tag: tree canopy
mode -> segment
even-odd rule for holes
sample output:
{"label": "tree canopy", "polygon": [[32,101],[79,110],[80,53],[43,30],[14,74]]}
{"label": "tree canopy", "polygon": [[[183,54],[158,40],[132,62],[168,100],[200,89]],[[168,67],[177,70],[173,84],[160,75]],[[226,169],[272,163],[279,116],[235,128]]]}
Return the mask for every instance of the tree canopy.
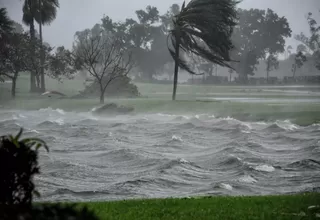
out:
{"label": "tree canopy", "polygon": [[248,75],[254,75],[254,71],[256,70],[256,66],[260,60],[272,54],[273,58],[275,54],[285,52],[285,38],[291,37],[291,30],[288,22],[285,17],[279,17],[275,12],[270,9],[267,10],[253,9],[246,10],[242,9],[238,9],[239,18],[239,22],[235,29],[232,37],[235,47],[230,56],[235,60],[239,60],[240,62],[235,64],[234,67],[242,81],[246,81]]}

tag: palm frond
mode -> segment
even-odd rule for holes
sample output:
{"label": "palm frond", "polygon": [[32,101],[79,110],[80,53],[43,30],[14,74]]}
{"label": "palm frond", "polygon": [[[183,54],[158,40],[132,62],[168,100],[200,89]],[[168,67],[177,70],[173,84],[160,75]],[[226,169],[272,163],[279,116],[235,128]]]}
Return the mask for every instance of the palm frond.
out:
{"label": "palm frond", "polygon": [[33,4],[34,0],[24,0],[22,11],[23,11],[23,16],[22,20],[24,24],[29,26],[33,21],[34,19],[34,15],[35,13],[33,7],[34,9]]}
{"label": "palm frond", "polygon": [[0,8],[0,33],[7,33],[12,31],[13,29],[13,24],[14,24],[12,20],[8,17],[7,12],[8,11],[4,8]]}
{"label": "palm frond", "polygon": [[[233,0],[192,0],[182,8],[180,14],[177,15],[173,21],[174,27],[170,32],[171,44],[168,44],[168,48],[173,58],[176,58],[176,51],[171,46],[176,45],[176,41],[179,40],[179,50],[181,51],[188,52],[201,57],[208,61],[225,67],[232,68],[230,65],[231,58],[230,60],[229,52],[233,47],[231,39],[232,32],[237,20],[237,16],[236,5],[240,2]],[[179,55],[179,67],[193,74],[195,74],[187,64],[187,62],[183,57]]]}
{"label": "palm frond", "polygon": [[38,24],[39,22],[40,24],[40,14],[38,13],[41,13],[41,22],[43,25],[50,24],[54,21],[57,16],[57,8],[59,8],[59,1],[57,0],[41,0],[41,2],[42,4],[40,8],[38,3],[38,5],[37,12],[35,18]]}
{"label": "palm frond", "polygon": [[[24,24],[29,25],[33,20],[34,19],[38,23],[40,23],[40,19],[42,24],[47,25],[45,24],[50,24],[56,18],[57,14],[57,8],[59,8],[59,0],[41,0],[39,3],[39,0],[26,0],[24,1],[23,10],[23,20]],[[41,3],[41,8],[40,6]]]}

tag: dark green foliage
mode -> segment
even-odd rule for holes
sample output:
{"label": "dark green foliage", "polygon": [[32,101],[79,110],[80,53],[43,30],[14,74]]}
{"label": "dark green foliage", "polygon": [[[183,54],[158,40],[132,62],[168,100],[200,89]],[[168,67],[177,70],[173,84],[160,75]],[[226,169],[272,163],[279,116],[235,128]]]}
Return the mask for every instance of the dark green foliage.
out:
{"label": "dark green foliage", "polygon": [[[126,76],[123,76],[112,81],[107,88],[105,92],[105,95],[111,97],[115,96],[126,97],[136,97],[140,96],[137,86],[132,83],[130,78]],[[86,88],[81,94],[85,96],[98,96],[100,93],[99,84],[96,80],[86,87]],[[103,80],[106,81],[107,79]]]}
{"label": "dark green foliage", "polygon": [[14,22],[8,17],[7,12],[5,8],[0,8],[0,36],[1,38],[3,34],[9,33],[14,30],[13,29]]}
{"label": "dark green foliage", "polygon": [[246,10],[242,9],[238,9],[239,19],[239,24],[235,27],[232,38],[235,47],[231,53],[231,57],[235,60],[241,61],[238,63],[233,63],[233,66],[242,82],[246,82],[249,75],[253,76],[256,69],[256,65],[259,64],[259,60],[264,59],[268,53],[274,56],[278,53],[284,52],[285,48],[285,38],[292,36],[288,21],[285,17],[279,17],[275,12],[270,9],[266,10],[254,9]]}
{"label": "dark green foliage", "polygon": [[20,219],[27,220],[69,220],[73,219],[78,220],[99,220],[99,219],[94,212],[85,207],[81,208],[82,209],[78,208],[74,205],[47,204],[43,205],[35,205],[31,208],[20,207],[16,206],[0,206],[0,219],[3,220],[22,220]]}
{"label": "dark green foliage", "polygon": [[32,201],[34,190],[34,186],[33,179],[34,175],[39,173],[38,158],[38,149],[43,146],[48,150],[46,144],[42,141],[38,139],[20,139],[22,133],[21,129],[19,133],[16,137],[10,136],[4,136],[0,138],[0,177],[1,175],[0,184],[0,205],[26,205],[30,206]]}
{"label": "dark green foliage", "polygon": [[76,68],[74,68],[75,65],[73,61],[72,56],[69,50],[65,49],[63,46],[57,48],[54,54],[52,54],[49,56],[47,56],[48,66],[48,71],[47,73],[50,77],[58,80],[61,81],[63,77],[70,79],[72,79],[74,75],[76,72]]}
{"label": "dark green foliage", "polygon": [[35,190],[35,186],[33,180],[34,175],[39,174],[38,155],[38,150],[43,146],[48,152],[48,148],[45,142],[39,139],[33,138],[20,139],[22,134],[22,128],[16,136],[9,135],[0,137],[0,210],[0,220],[68,220],[72,219],[83,220],[98,220],[94,213],[85,207],[81,208],[81,209],[73,205],[64,205],[54,204],[36,205],[32,204],[33,200],[33,194],[38,195],[40,194]]}

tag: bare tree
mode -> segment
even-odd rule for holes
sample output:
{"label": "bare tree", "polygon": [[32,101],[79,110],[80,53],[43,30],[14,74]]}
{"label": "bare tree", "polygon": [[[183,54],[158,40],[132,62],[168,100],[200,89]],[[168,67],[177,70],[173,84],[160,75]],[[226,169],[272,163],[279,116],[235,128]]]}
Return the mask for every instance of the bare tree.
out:
{"label": "bare tree", "polygon": [[72,54],[75,61],[76,68],[79,70],[85,70],[89,72],[91,76],[93,76],[98,83],[100,88],[100,103],[103,104],[104,102],[104,97],[106,89],[112,81],[118,78],[127,76],[127,75],[132,68],[133,64],[131,53],[123,47],[123,43],[121,38],[113,36],[106,32],[102,31],[98,34],[91,31],[85,31],[80,33],[76,34],[76,40]]}

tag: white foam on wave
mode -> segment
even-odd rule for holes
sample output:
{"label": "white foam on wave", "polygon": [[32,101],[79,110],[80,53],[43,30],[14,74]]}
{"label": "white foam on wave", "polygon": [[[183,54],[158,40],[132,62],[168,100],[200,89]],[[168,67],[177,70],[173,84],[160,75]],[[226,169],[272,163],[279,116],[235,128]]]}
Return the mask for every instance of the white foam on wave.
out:
{"label": "white foam on wave", "polygon": [[189,164],[190,162],[183,158],[179,158],[178,161],[183,164]]}
{"label": "white foam on wave", "polygon": [[176,118],[180,119],[179,118],[188,120],[192,118],[191,117],[184,115],[178,115],[170,114],[160,113],[155,114],[160,117],[172,118]]}
{"label": "white foam on wave", "polygon": [[229,184],[223,183],[222,182],[219,186],[224,189],[231,191],[233,190],[233,187]]}
{"label": "white foam on wave", "polygon": [[182,142],[183,141],[181,137],[174,135],[173,134],[172,139],[173,141],[177,141]]}
{"label": "white foam on wave", "polygon": [[38,110],[41,112],[56,112],[62,115],[66,115],[65,114],[64,110],[57,108],[58,109],[53,109],[50,107],[46,108],[42,108]]}
{"label": "white foam on wave", "polygon": [[64,120],[61,118],[55,120],[51,120],[51,122],[56,123],[60,125],[64,125]]}
{"label": "white foam on wave", "polygon": [[57,111],[59,114],[64,115],[65,115],[65,114],[64,110],[58,108],[54,111]]}
{"label": "white foam on wave", "polygon": [[287,120],[283,121],[276,121],[276,125],[288,131],[293,131],[300,128],[299,127],[299,126],[294,124],[291,122],[289,121],[291,120]]}
{"label": "white foam on wave", "polygon": [[22,114],[18,114],[18,117],[21,118],[28,118]]}
{"label": "white foam on wave", "polygon": [[247,183],[254,183],[258,182],[258,181],[249,175],[245,175],[247,176],[240,177],[239,180],[240,182]]}
{"label": "white foam on wave", "polygon": [[30,132],[36,133],[39,134],[40,132],[36,130],[32,129],[34,130],[30,130]]}
{"label": "white foam on wave", "polygon": [[260,165],[255,167],[254,169],[258,171],[267,172],[274,172],[275,170],[275,168],[273,166],[264,164],[265,165]]}

